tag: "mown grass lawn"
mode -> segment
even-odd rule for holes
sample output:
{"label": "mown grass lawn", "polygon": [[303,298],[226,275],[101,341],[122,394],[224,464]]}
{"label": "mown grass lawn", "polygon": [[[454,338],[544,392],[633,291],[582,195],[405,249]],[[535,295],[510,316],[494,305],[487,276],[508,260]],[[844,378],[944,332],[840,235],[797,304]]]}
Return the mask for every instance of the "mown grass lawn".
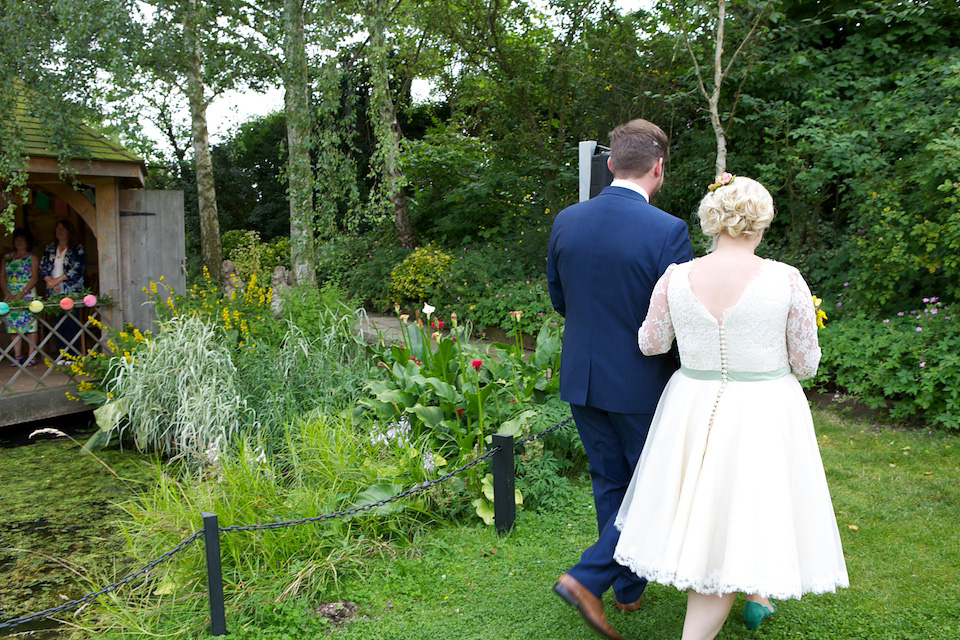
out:
{"label": "mown grass lawn", "polygon": [[[779,612],[756,632],[749,632],[739,618],[740,603],[736,604],[720,638],[903,639],[957,639],[960,631],[960,435],[879,427],[830,412],[816,411],[815,420],[845,550],[852,587],[835,593],[779,603]],[[328,619],[314,612],[318,603],[342,600],[357,608],[332,636],[349,640],[514,639],[539,638],[570,640],[595,637],[576,614],[550,591],[553,582],[579,555],[595,534],[589,485],[579,482],[576,496],[563,511],[547,514],[520,512],[514,532],[500,539],[489,526],[451,526],[432,531],[404,554],[368,564],[367,579],[341,583],[339,592],[317,595],[313,602],[259,603],[256,624],[244,619],[237,606],[226,620],[233,638],[314,638],[330,625]],[[612,596],[606,595],[609,618],[627,639],[679,638],[686,596],[670,587],[650,585],[641,612],[624,616],[612,608]]]}

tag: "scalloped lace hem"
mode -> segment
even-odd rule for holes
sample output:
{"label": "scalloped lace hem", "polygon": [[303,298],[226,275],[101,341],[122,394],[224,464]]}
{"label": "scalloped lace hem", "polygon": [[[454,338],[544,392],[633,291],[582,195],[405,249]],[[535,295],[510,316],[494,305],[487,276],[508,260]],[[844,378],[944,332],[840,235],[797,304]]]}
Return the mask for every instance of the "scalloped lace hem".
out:
{"label": "scalloped lace hem", "polygon": [[656,583],[673,586],[681,591],[692,590],[698,593],[708,595],[719,595],[738,592],[754,594],[778,600],[799,599],[804,595],[813,594],[835,593],[838,588],[849,588],[849,581],[845,572],[828,579],[822,579],[801,586],[794,583],[789,585],[762,585],[752,580],[741,577],[726,575],[719,571],[707,576],[680,576],[676,571],[661,567],[637,563],[616,553],[613,558],[620,564],[627,567],[636,574]]}

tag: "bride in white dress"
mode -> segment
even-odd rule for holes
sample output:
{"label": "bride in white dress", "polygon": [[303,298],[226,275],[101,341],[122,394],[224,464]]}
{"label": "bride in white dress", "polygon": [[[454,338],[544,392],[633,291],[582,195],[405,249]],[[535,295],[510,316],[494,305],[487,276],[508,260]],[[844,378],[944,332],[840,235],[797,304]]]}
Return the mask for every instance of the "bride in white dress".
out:
{"label": "bride in white dress", "polygon": [[798,380],[815,375],[820,360],[814,304],[808,286],[795,268],[753,254],[774,215],[773,199],[762,185],[748,178],[724,174],[701,201],[698,213],[704,233],[715,238],[715,249],[706,256],[668,269],[655,287],[647,316],[639,331],[639,347],[645,355],[667,353],[676,337],[682,365],[666,387],[657,408],[642,456],[615,523],[621,533],[614,559],[647,579],[689,591],[683,640],[711,639],[719,632],[739,591],[748,595],[742,617],[752,630],[777,609],[770,599],[800,598],[802,594],[831,592],[849,585],[840,539],[808,404]]}

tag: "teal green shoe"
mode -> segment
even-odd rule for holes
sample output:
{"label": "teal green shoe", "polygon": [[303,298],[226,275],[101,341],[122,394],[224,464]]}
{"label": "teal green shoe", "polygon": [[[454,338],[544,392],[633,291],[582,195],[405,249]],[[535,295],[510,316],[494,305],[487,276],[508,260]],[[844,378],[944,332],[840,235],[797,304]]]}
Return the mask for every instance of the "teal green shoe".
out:
{"label": "teal green shoe", "polygon": [[765,619],[773,615],[777,609],[776,605],[771,599],[771,604],[773,607],[773,611],[759,603],[751,601],[747,601],[744,607],[742,615],[748,629],[752,630],[756,630]]}

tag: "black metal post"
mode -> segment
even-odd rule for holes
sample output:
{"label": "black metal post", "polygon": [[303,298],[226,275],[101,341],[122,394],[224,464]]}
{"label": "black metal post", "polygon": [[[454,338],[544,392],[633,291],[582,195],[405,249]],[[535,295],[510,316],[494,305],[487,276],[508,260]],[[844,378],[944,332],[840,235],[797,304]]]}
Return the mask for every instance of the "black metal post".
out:
{"label": "black metal post", "polygon": [[514,437],[510,435],[494,434],[492,438],[492,446],[500,449],[492,456],[494,495],[494,516],[495,524],[498,534],[503,535],[514,527],[516,509],[515,496]]}
{"label": "black metal post", "polygon": [[204,527],[204,539],[206,554],[206,561],[211,620],[211,633],[215,636],[227,635],[225,618],[219,534],[218,519],[216,514],[202,512]]}

